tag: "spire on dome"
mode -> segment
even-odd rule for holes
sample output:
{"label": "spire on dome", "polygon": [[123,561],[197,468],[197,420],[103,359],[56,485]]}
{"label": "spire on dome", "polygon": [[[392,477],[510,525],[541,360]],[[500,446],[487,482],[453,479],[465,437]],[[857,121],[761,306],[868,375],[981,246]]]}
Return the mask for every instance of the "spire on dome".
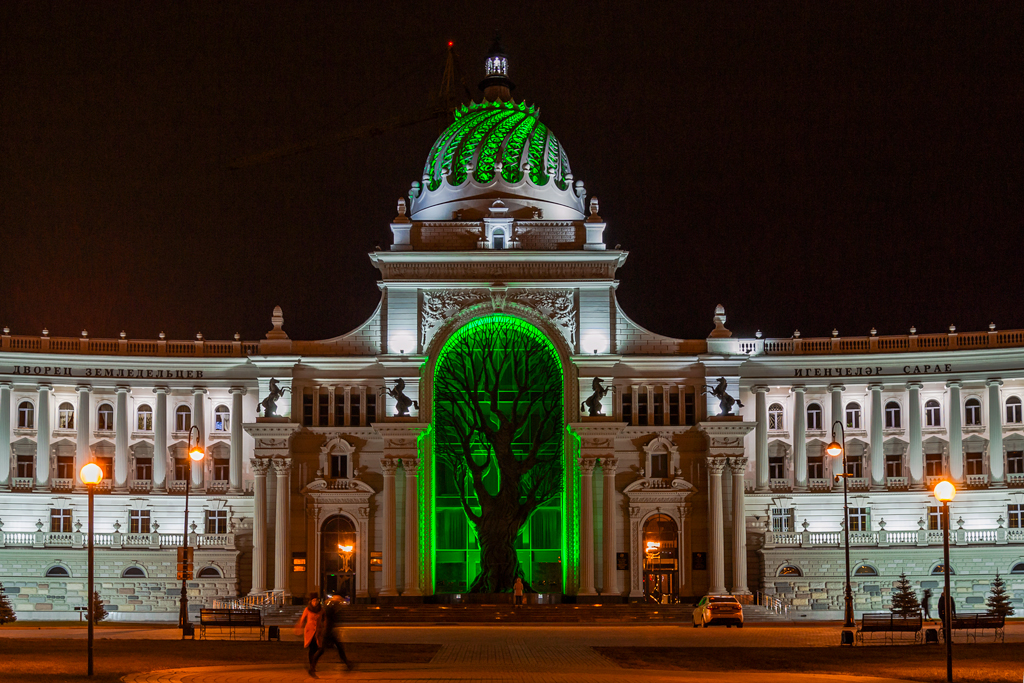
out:
{"label": "spire on dome", "polygon": [[508,57],[500,41],[500,34],[496,32],[494,41],[485,60],[485,79],[478,85],[484,94],[485,99],[491,101],[497,100],[506,101],[512,101],[511,92],[515,87],[514,83],[508,78]]}

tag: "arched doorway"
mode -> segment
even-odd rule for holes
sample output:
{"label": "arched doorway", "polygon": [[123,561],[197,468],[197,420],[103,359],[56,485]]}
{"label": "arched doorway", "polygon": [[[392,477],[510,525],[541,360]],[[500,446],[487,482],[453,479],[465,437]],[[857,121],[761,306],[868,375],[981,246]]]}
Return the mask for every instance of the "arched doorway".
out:
{"label": "arched doorway", "polygon": [[668,604],[675,602],[678,596],[679,543],[678,525],[669,515],[659,513],[652,516],[645,522],[643,535],[644,591],[645,601]]}
{"label": "arched doorway", "polygon": [[356,527],[350,519],[341,515],[333,515],[325,520],[321,528],[321,571],[320,584],[324,595],[339,594],[354,602],[356,588],[355,575],[356,577],[355,548],[357,536]]}

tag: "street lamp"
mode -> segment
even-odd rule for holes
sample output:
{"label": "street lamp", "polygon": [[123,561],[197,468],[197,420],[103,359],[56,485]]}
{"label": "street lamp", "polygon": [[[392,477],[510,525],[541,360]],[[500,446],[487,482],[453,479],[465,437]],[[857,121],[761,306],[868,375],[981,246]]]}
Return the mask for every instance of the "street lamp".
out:
{"label": "street lamp", "polygon": [[934,495],[937,500],[942,503],[942,521],[944,576],[944,605],[942,605],[945,618],[943,622],[944,637],[946,644],[947,674],[947,682],[952,683],[953,679],[952,668],[952,639],[951,635],[952,605],[950,582],[949,541],[950,526],[949,503],[955,496],[956,490],[953,484],[946,480],[938,482],[934,489]]}
{"label": "street lamp", "polygon": [[[188,619],[187,606],[187,583],[190,567],[188,555],[188,501],[191,479],[191,466],[186,473],[184,525],[181,564],[181,578],[180,615],[179,620],[182,631],[182,641],[192,630],[191,625]],[[198,426],[194,425],[189,428],[187,450],[189,459],[197,464],[203,460],[205,453],[200,443],[201,435]],[[195,433],[195,444],[193,444],[193,433]]]}
{"label": "street lamp", "polygon": [[[654,568],[655,560],[660,559],[660,555],[661,545],[660,541],[646,541],[645,553],[647,568],[647,583],[646,596],[653,596],[654,590],[660,591],[660,585],[656,588],[653,587],[654,581]],[[660,596],[657,601],[660,603]]]}
{"label": "street lamp", "polygon": [[[848,483],[849,475],[845,445],[845,432],[842,422],[837,419],[832,426],[832,441],[826,448],[826,452],[831,456],[835,457],[842,456],[842,473],[835,475],[836,479],[843,476],[844,516],[845,546],[845,560],[846,580],[844,594],[844,628],[855,628],[855,624],[850,569],[850,542],[849,538],[850,526],[848,500]],[[840,440],[836,441],[836,430],[838,426],[840,436]]]}
{"label": "street lamp", "polygon": [[94,671],[93,662],[94,618],[94,601],[93,591],[94,577],[94,495],[95,487],[103,478],[103,470],[95,463],[87,463],[80,471],[81,481],[86,484],[88,495],[88,521],[87,562],[88,567],[87,590],[88,620],[87,675],[92,676]]}
{"label": "street lamp", "polygon": [[[342,556],[343,562],[342,570],[345,575],[346,590],[348,582],[350,570],[350,561],[354,548],[354,544],[339,544],[338,547]],[[353,599],[354,597],[354,590],[353,592]]]}

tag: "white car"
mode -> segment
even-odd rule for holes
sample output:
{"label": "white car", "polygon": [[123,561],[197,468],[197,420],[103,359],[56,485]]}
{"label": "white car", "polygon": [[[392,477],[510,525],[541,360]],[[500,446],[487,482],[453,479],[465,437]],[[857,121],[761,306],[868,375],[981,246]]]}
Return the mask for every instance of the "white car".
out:
{"label": "white car", "polygon": [[740,628],[743,628],[743,612],[741,603],[734,597],[729,595],[711,595],[702,597],[693,612],[693,628],[703,625],[705,628],[714,623],[726,624],[728,628],[735,624]]}

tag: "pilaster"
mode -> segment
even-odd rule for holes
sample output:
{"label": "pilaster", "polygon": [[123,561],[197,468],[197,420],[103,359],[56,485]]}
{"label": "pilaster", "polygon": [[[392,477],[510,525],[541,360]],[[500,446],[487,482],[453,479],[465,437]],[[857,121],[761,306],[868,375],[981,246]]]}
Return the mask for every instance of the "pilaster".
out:
{"label": "pilaster", "polygon": [[594,559],[593,515],[593,472],[597,459],[587,458],[581,458],[579,462],[581,481],[580,516],[580,580],[579,595],[586,596],[596,595],[595,584]]}
{"label": "pilaster", "polygon": [[990,485],[997,488],[1005,487],[1005,474],[1003,444],[1002,425],[1003,408],[1000,393],[1000,388],[1003,383],[1001,379],[990,379],[985,383],[989,391],[988,395],[989,417],[988,421],[989,427],[989,465]]}

